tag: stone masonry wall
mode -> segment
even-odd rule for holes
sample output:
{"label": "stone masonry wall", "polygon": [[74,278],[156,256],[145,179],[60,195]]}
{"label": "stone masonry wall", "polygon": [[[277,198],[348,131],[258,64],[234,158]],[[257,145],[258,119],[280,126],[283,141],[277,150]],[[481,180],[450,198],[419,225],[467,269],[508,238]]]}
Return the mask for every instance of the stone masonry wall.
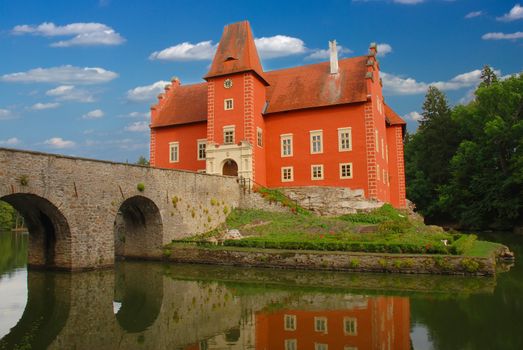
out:
{"label": "stone masonry wall", "polygon": [[373,209],[381,207],[384,203],[376,200],[370,200],[365,198],[363,190],[359,189],[352,190],[348,188],[338,187],[312,186],[306,187],[295,187],[281,188],[280,190],[293,200],[297,200],[302,207],[309,209],[320,215],[329,216],[334,216],[365,211],[369,211]]}
{"label": "stone masonry wall", "polygon": [[[223,223],[230,210],[239,205],[240,189],[235,178],[161,169],[125,164],[6,149],[0,149],[0,198],[12,203],[20,212],[25,206],[33,208],[27,215],[37,216],[41,210],[49,216],[46,211],[60,213],[62,221],[49,217],[58,233],[54,254],[55,267],[70,270],[111,266],[114,262],[115,220],[123,203],[130,198],[143,197],[143,202],[152,202],[157,208],[155,218],[145,217],[144,233],[135,239],[142,240],[134,243],[149,248],[141,254],[143,258],[161,258],[163,245],[176,238],[181,238],[208,231]],[[160,219],[164,227],[161,236],[147,234],[147,221]],[[29,264],[42,266],[46,263],[39,258],[31,261],[31,251]],[[44,198],[45,205],[34,202],[31,198]],[[140,192],[137,187],[142,182],[145,188]]]}

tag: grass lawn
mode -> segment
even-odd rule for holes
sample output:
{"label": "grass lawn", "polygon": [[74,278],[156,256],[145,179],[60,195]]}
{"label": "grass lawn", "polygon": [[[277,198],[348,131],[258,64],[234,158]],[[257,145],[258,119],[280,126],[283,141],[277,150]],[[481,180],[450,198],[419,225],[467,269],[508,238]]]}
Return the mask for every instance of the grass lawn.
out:
{"label": "grass lawn", "polygon": [[425,225],[421,220],[409,217],[406,212],[397,210],[388,204],[369,213],[349,214],[337,217],[319,217],[303,209],[290,213],[279,213],[256,210],[244,210],[236,209],[231,212],[224,226],[205,234],[178,241],[179,242],[191,242],[205,245],[212,236],[219,239],[227,229],[238,229],[244,238],[237,240],[223,240],[224,246],[270,249],[286,249],[365,252],[431,254],[447,254],[477,256],[488,256],[498,248],[498,244],[476,240],[476,236],[444,231],[437,227]]}

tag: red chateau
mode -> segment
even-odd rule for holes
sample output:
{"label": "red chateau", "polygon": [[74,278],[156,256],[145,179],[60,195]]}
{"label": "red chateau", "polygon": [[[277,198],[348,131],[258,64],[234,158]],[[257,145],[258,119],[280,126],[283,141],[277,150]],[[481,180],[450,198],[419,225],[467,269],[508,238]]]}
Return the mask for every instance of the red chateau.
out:
{"label": "red chateau", "polygon": [[363,189],[366,197],[390,203],[399,208],[406,206],[403,143],[406,123],[384,102],[376,45],[371,43],[368,55],[338,60],[335,40],[330,43],[330,62],[326,62],[265,72],[262,68],[249,24],[246,20],[226,26],[209,71],[204,77],[205,82],[183,86],[176,77],[158,98],[159,102],[151,108],[151,131],[150,160],[152,166],[245,177],[268,188],[315,186],[330,186]]}

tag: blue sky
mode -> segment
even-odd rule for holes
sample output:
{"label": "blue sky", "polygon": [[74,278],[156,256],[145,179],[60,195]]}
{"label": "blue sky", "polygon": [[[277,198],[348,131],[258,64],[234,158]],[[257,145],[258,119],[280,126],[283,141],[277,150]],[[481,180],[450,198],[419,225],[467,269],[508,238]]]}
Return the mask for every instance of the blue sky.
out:
{"label": "blue sky", "polygon": [[482,66],[489,63],[502,76],[523,72],[523,2],[508,0],[386,0],[282,1],[204,1],[78,0],[74,1],[0,0],[0,147],[11,147],[103,159],[134,162],[141,155],[148,156],[148,111],[165,83],[175,75],[185,84],[199,82],[206,72],[224,25],[245,19],[250,21],[265,71],[323,61],[329,40],[336,39],[343,57],[364,55],[372,41],[378,43],[386,100],[398,113],[407,119],[409,130],[415,130],[425,92],[429,84],[434,84],[446,92],[453,105],[471,100]]}

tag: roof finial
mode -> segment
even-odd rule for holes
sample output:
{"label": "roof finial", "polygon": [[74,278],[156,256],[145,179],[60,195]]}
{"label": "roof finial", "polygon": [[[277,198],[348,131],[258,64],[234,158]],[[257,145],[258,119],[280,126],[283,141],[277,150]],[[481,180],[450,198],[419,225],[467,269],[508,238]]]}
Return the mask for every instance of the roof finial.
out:
{"label": "roof finial", "polygon": [[338,74],[339,70],[338,61],[338,53],[337,49],[336,40],[331,40],[333,41],[329,41],[330,57],[330,74]]}

